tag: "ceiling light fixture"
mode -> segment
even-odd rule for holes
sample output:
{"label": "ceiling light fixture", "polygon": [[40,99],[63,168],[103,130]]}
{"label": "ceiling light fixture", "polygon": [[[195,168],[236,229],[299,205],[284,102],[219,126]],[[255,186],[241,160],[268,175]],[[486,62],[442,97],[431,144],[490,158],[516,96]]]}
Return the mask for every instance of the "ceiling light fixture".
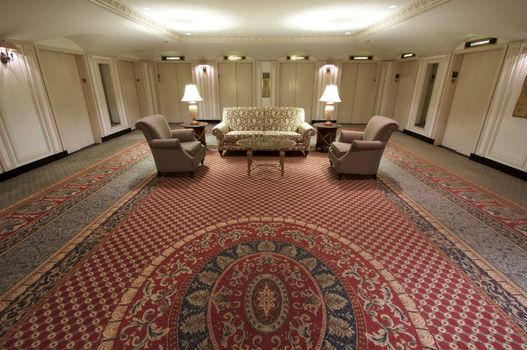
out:
{"label": "ceiling light fixture", "polygon": [[1,41],[0,42],[0,49],[2,48],[6,50],[4,52],[0,52],[0,59],[1,63],[6,64],[14,60],[14,56],[12,52],[14,50],[18,50],[18,48],[13,44],[3,40]]}
{"label": "ceiling light fixture", "polygon": [[185,57],[183,56],[163,56],[161,57],[162,61],[181,61],[185,60]]}
{"label": "ceiling light fixture", "polygon": [[414,53],[404,53],[401,55],[401,59],[409,58],[414,57],[417,55]]}
{"label": "ceiling light fixture", "polygon": [[224,56],[224,60],[235,61],[244,60],[245,58],[245,56],[235,55],[227,55],[229,56]]}
{"label": "ceiling light fixture", "polygon": [[373,58],[373,56],[350,56],[350,60],[372,60]]}
{"label": "ceiling light fixture", "polygon": [[390,9],[393,9],[398,8],[398,5],[394,4],[387,7]]}
{"label": "ceiling light fixture", "polygon": [[497,42],[497,38],[485,38],[483,39],[478,39],[465,42],[465,48],[469,48],[483,46],[496,44]]}
{"label": "ceiling light fixture", "polygon": [[143,7],[143,10],[145,11],[149,11],[152,9],[149,7]]}
{"label": "ceiling light fixture", "polygon": [[346,35],[351,35],[351,32],[349,31],[344,33]]}
{"label": "ceiling light fixture", "polygon": [[293,61],[305,60],[309,60],[309,56],[297,55],[291,55],[286,57],[288,58],[286,59]]}
{"label": "ceiling light fixture", "polygon": [[185,35],[190,36],[193,34],[190,32],[186,32]]}

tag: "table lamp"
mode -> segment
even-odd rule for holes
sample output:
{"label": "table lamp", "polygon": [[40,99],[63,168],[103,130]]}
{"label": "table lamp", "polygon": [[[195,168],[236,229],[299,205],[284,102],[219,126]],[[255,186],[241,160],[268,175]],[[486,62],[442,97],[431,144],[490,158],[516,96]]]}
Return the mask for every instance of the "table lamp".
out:
{"label": "table lamp", "polygon": [[203,101],[197,89],[197,86],[193,84],[188,84],[185,86],[185,90],[184,95],[181,101],[190,103],[189,104],[189,110],[192,120],[191,124],[197,124],[200,123],[196,120],[198,112],[198,108],[196,102]]}
{"label": "table lamp", "polygon": [[326,85],[324,92],[319,101],[326,103],[324,111],[326,120],[326,125],[332,125],[331,118],[332,120],[334,109],[334,103],[341,102],[338,92],[337,85],[331,84]]}

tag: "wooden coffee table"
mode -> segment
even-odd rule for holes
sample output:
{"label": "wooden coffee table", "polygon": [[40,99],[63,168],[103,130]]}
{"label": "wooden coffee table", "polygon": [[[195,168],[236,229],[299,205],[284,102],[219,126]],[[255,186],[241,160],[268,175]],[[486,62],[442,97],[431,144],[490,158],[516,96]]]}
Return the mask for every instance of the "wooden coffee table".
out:
{"label": "wooden coffee table", "polygon": [[[251,176],[251,170],[260,166],[265,166],[278,167],[280,170],[282,178],[284,174],[285,153],[286,149],[295,145],[295,141],[287,139],[271,137],[253,137],[251,138],[245,138],[237,141],[237,145],[244,147],[247,153],[247,168],[248,176]],[[279,151],[279,155],[280,159],[278,163],[262,162],[255,162],[253,158],[253,151]]]}

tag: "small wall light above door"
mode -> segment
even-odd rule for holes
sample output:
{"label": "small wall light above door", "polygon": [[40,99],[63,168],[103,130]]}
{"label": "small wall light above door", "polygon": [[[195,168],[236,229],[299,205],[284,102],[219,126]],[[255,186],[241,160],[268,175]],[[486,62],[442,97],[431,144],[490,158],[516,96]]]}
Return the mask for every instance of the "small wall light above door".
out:
{"label": "small wall light above door", "polygon": [[18,50],[17,46],[9,42],[2,40],[1,39],[0,44],[0,49],[2,49],[2,51],[0,51],[0,61],[4,64],[6,64],[14,60],[14,56],[12,52]]}

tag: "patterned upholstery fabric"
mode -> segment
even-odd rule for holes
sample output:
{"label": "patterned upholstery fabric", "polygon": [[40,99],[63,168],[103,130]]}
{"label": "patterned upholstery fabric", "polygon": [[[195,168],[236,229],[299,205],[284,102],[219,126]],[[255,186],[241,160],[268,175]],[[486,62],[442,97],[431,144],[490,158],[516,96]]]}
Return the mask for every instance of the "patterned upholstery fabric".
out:
{"label": "patterned upholstery fabric", "polygon": [[262,134],[267,135],[287,138],[296,142],[296,145],[289,148],[290,150],[309,151],[310,138],[315,134],[315,130],[310,124],[304,121],[305,118],[304,109],[296,107],[273,107],[269,108],[249,107],[228,107],[223,109],[223,121],[212,129],[212,133],[218,138],[218,151],[229,150],[243,150],[244,148],[237,145],[236,142],[243,138],[260,135]]}

